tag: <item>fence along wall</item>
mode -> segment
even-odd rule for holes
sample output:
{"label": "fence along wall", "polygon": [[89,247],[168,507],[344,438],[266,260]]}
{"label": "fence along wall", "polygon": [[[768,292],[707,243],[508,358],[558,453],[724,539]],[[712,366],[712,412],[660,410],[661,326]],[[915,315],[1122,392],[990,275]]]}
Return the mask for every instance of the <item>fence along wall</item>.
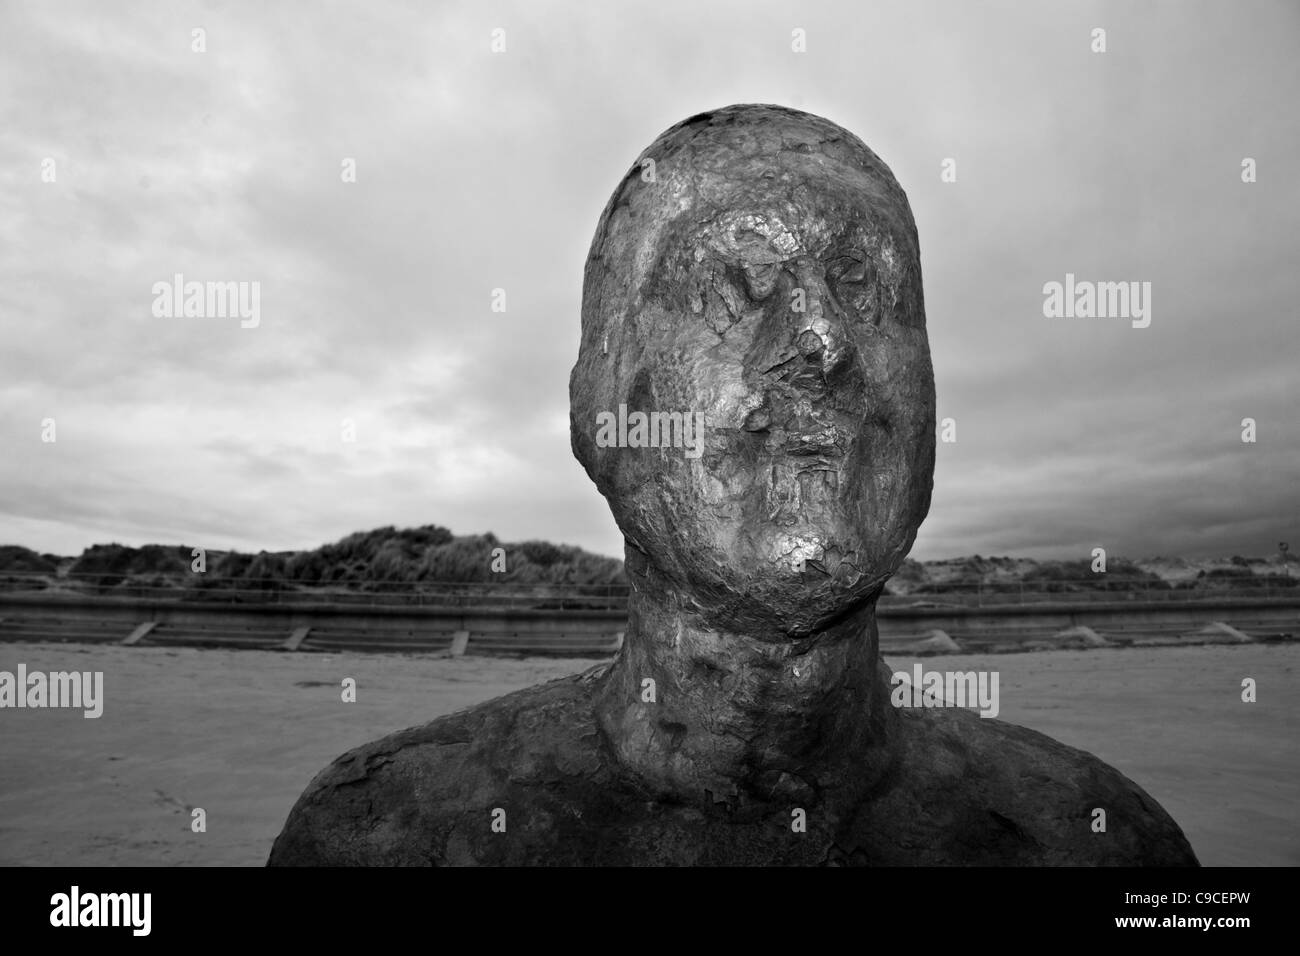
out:
{"label": "fence along wall", "polygon": [[[353,580],[343,584],[303,586],[272,577],[221,581],[192,576],[186,582],[156,583],[128,580],[125,575],[96,572],[70,572],[56,576],[34,571],[0,571],[0,594],[38,595],[44,597],[85,597],[247,605],[280,604],[306,605],[339,604],[366,606],[550,609],[563,610],[612,610],[626,608],[628,584],[527,584],[516,582],[469,582]],[[1149,580],[1114,579],[1101,575],[1033,582],[936,582],[905,593],[882,594],[878,607],[945,606],[950,607],[1169,601],[1180,603],[1255,598],[1300,600],[1300,577],[1291,576],[1288,567],[1286,576],[1245,577],[1200,588]]]}
{"label": "fence along wall", "polygon": [[625,611],[468,610],[436,608],[269,605],[244,606],[105,598],[53,598],[25,595],[0,595],[0,640],[237,647],[307,651],[354,650],[415,653],[606,656],[619,649],[626,620]]}
{"label": "fence along wall", "polygon": [[[331,605],[244,605],[68,596],[0,594],[0,640],[202,646],[301,651],[357,651],[487,655],[608,656],[620,648],[627,615],[623,610],[466,609]],[[1254,641],[1292,640],[1300,633],[1300,600],[1235,600],[1176,603],[1157,601],[987,607],[906,608],[882,607],[877,612],[883,654],[975,652],[1164,643],[1216,643],[1237,638]]]}

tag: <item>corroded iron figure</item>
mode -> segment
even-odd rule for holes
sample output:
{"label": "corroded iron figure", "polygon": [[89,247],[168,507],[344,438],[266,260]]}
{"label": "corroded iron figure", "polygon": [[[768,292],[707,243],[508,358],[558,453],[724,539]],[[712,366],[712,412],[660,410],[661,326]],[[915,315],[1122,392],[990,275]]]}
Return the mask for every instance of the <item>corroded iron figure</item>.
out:
{"label": "corroded iron figure", "polygon": [[272,851],[271,864],[748,864],[759,865],[1110,864],[1195,865],[1193,852],[1175,822],[1141,788],[1096,758],[1035,732],[959,709],[909,709],[891,705],[890,673],[879,657],[874,603],[906,554],[929,507],[934,459],[934,385],[926,334],[917,233],[906,196],[884,163],[857,138],[826,119],[778,107],[747,105],[694,116],[663,133],[634,164],[603,211],[585,268],[580,352],[570,383],[572,448],[624,533],[631,594],[624,647],[613,663],[516,693],[357,748],[323,771],[300,798]]}

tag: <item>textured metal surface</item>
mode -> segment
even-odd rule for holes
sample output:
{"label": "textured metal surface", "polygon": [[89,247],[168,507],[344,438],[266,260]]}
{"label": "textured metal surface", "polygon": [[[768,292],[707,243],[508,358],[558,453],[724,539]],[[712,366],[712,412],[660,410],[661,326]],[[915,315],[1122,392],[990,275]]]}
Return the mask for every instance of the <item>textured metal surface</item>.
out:
{"label": "textured metal surface", "polygon": [[[934,453],[934,387],[926,337],[918,242],[907,199],[885,165],[854,136],[823,119],[773,107],[742,107],[699,116],[667,131],[642,156],[654,160],[655,182],[644,181],[640,159],[604,209],[585,269],[581,352],[571,377],[571,435],[575,453],[606,499],[631,548],[647,555],[673,588],[689,590],[710,621],[769,641],[812,632],[842,612],[846,603],[872,595],[901,562],[929,505]],[[676,449],[598,448],[596,415],[622,405],[634,410],[700,412],[705,421],[703,455],[694,460]]]}

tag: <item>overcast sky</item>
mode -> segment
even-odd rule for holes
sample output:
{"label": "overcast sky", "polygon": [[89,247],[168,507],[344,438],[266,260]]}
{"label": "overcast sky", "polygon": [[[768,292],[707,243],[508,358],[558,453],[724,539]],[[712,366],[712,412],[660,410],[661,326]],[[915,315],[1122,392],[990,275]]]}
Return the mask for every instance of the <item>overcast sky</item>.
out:
{"label": "overcast sky", "polygon": [[[924,559],[972,553],[1078,557],[1099,544],[1115,555],[1269,553],[1286,537],[1300,551],[1300,348],[1300,5],[1289,3],[583,3],[55,3],[0,5],[0,541],[66,554],[103,541],[272,550],[312,547],[360,529],[433,523],[510,540],[542,538],[621,556],[621,536],[568,448],[567,379],[577,352],[582,267],[602,206],[639,153],[664,129],[691,114],[737,102],[774,102],[822,114],[855,133],[887,162],[909,195],[919,231],[939,418],[955,418],[957,442],[939,445],[933,504],[912,555]],[[1125,318],[1044,318],[1043,285],[1078,279],[1151,282],[1151,326],[1140,330]],[[238,317],[155,317],[153,283],[185,278],[261,283],[260,325],[242,329]],[[1258,182],[1242,183],[1242,158],[1256,159]],[[1241,442],[1244,417],[1257,420],[1258,441]],[[507,312],[491,312],[492,289],[506,289]],[[957,182],[941,182],[941,163],[956,159]],[[1094,27],[1106,29],[1106,53],[1092,53]],[[193,28],[206,30],[206,53],[193,52]],[[505,53],[489,50],[496,27],[505,29]],[[791,50],[794,29],[806,30],[806,53]],[[56,442],[42,442],[43,420],[55,419]],[[355,422],[355,442],[342,441],[342,419]],[[357,182],[340,175],[350,156]]]}

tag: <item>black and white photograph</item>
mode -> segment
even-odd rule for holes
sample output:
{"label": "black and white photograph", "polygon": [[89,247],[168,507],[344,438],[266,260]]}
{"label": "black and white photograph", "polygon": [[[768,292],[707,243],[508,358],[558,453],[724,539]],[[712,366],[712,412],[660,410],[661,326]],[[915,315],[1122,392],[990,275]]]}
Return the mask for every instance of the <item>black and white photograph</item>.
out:
{"label": "black and white photograph", "polygon": [[[1133,874],[1076,906],[1110,937],[1251,939],[1251,874],[1300,865],[1300,269],[1300,5],[1291,0],[1103,2],[884,0],[593,2],[13,0],[0,8],[0,876],[56,887],[4,919],[91,941],[148,937],[179,911],[150,895],[200,869],[212,886],[317,887],[319,868],[782,869],[816,867],[997,868],[1027,892],[1065,871]],[[986,911],[1009,917],[1017,904],[981,876]],[[547,888],[526,874],[510,881],[529,896]]]}

